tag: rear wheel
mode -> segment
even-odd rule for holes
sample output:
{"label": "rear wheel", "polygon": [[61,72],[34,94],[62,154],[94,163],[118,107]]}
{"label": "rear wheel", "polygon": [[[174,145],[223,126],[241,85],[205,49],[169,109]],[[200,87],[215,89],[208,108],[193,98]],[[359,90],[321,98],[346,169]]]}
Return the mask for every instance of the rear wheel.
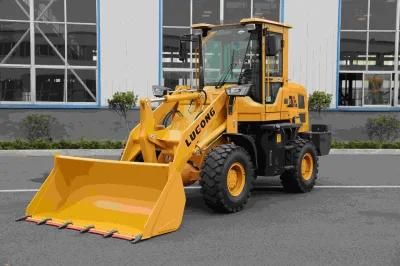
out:
{"label": "rear wheel", "polygon": [[250,156],[244,148],[231,144],[225,144],[216,147],[208,154],[206,158],[200,173],[201,177],[200,184],[202,188],[201,191],[206,205],[217,211],[231,213],[241,210],[247,202],[250,196],[250,192],[253,185],[254,177],[254,171],[252,162]]}
{"label": "rear wheel", "polygon": [[294,168],[286,171],[281,175],[281,182],[285,190],[289,192],[298,193],[303,193],[308,192],[312,190],[315,184],[316,180],[318,176],[318,158],[316,150],[314,146],[311,142],[301,139],[297,139],[292,144],[296,147],[293,156]]}

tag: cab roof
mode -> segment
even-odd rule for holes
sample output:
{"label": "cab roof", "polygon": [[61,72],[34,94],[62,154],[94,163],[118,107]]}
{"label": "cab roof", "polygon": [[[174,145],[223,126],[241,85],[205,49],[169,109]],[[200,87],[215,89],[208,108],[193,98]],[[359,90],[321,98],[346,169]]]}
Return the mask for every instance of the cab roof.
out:
{"label": "cab roof", "polygon": [[[274,21],[261,18],[245,18],[241,20],[240,21],[240,24],[266,24],[279,26],[287,28],[293,28],[289,25],[285,24]],[[209,29],[222,26],[231,25],[238,25],[239,23],[233,24],[219,24],[219,25],[203,23],[197,23],[199,24],[194,24],[193,23],[192,28],[197,29]]]}

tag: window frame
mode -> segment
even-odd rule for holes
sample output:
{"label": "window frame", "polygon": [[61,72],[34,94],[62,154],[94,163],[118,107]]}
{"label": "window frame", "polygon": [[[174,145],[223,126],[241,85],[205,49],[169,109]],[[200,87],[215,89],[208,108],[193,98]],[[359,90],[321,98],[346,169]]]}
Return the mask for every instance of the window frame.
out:
{"label": "window frame", "polygon": [[[94,0],[96,16],[96,22],[75,22],[67,21],[67,0],[62,0],[64,7],[64,21],[50,21],[36,20],[34,9],[34,0],[29,0],[29,10],[23,11],[29,14],[29,19],[23,20],[12,20],[0,18],[0,22],[22,22],[29,23],[29,27],[30,48],[31,64],[0,64],[0,68],[29,68],[31,81],[30,82],[30,101],[0,101],[0,108],[4,106],[51,106],[57,107],[80,106],[84,107],[99,106],[100,104],[100,95],[99,72],[100,62],[99,39],[99,29],[98,25],[99,21],[99,0]],[[36,44],[35,35],[38,33],[35,24],[54,24],[64,26],[64,52],[59,54],[64,58],[62,63],[56,65],[36,64]],[[96,36],[95,45],[97,53],[95,57],[96,60],[94,65],[73,65],[68,63],[68,36],[67,27],[70,25],[89,25],[95,27]],[[36,95],[36,75],[37,69],[60,69],[64,70],[64,97],[63,101],[48,102],[46,101],[38,101]],[[67,78],[70,71],[75,73],[80,70],[91,70],[95,72],[95,93],[91,96],[93,100],[89,102],[69,102],[67,97],[68,93],[68,82]],[[85,90],[87,91],[87,85],[80,77],[76,77],[84,83]]]}
{"label": "window frame", "polygon": [[[338,58],[337,89],[337,108],[341,109],[356,108],[354,109],[371,108],[381,108],[400,107],[400,101],[399,97],[400,89],[400,84],[399,80],[400,72],[399,62],[400,34],[400,0],[396,0],[396,23],[392,29],[379,30],[371,29],[371,0],[368,0],[367,21],[366,29],[344,29],[342,24],[338,30],[339,34],[338,42],[340,46],[342,39],[342,33],[349,32],[366,32],[366,52],[365,56],[366,64],[365,69],[361,70],[351,70],[342,68],[341,61],[342,47],[340,47]],[[374,69],[370,66],[369,61],[371,57],[370,50],[370,35],[376,33],[395,33],[394,52],[394,65],[393,70],[388,70],[386,69],[382,70]],[[390,97],[388,105],[375,105],[365,104],[365,77],[370,74],[380,74],[384,75],[387,74],[394,75],[394,79],[390,79],[395,90],[390,90]],[[362,102],[361,106],[341,105],[341,87],[339,75],[343,73],[353,73],[362,74]],[[344,8],[341,5],[341,17],[343,17]]]}

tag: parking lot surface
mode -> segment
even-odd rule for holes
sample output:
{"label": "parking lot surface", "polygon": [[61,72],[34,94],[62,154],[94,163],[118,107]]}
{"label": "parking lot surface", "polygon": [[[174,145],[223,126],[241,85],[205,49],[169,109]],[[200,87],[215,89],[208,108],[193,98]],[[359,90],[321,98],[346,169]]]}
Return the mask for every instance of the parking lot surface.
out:
{"label": "parking lot surface", "polygon": [[[331,155],[320,159],[320,176],[317,188],[306,194],[286,194],[279,187],[279,178],[259,178],[255,189],[249,203],[243,211],[230,215],[214,213],[203,204],[199,189],[191,188],[186,190],[187,201],[185,214],[181,228],[176,232],[150,239],[134,245],[122,240],[108,239],[89,234],[82,235],[74,231],[57,229],[47,226],[38,226],[28,223],[15,223],[14,218],[23,213],[24,209],[34,194],[30,190],[39,188],[52,166],[52,157],[0,157],[0,227],[0,266],[23,265],[400,265],[400,156],[382,155]],[[29,190],[25,192],[17,192],[16,190]]]}

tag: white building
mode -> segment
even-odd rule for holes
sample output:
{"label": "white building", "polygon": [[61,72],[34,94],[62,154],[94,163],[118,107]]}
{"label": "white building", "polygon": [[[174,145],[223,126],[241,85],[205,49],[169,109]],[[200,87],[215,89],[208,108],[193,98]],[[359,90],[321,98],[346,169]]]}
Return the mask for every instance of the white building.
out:
{"label": "white building", "polygon": [[289,74],[291,80],[304,84],[310,91],[323,90],[333,95],[334,99],[331,108],[341,110],[400,110],[399,91],[399,42],[400,0],[182,0],[152,0],[142,1],[122,0],[116,1],[94,0],[4,0],[0,2],[0,108],[99,108],[107,105],[107,99],[116,91],[133,90],[141,96],[151,96],[151,85],[164,84],[171,87],[192,82],[193,65],[178,61],[179,36],[191,32],[191,24],[205,22],[214,24],[236,22],[242,18],[254,16],[280,21],[293,26],[290,42]]}

